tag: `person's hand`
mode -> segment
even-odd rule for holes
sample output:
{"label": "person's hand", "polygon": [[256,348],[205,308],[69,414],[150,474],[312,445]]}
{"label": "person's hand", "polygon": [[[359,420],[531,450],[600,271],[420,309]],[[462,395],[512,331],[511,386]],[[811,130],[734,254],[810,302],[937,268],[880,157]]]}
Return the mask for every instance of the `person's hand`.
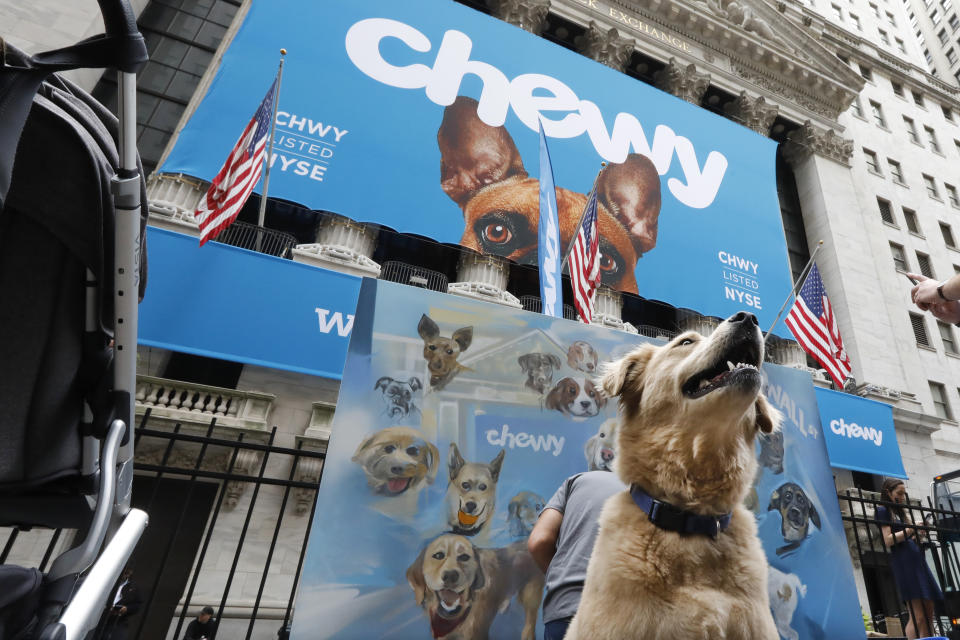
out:
{"label": "person's hand", "polygon": [[119,615],[126,615],[127,611],[127,607],[125,606],[121,606],[119,610]]}
{"label": "person's hand", "polygon": [[921,274],[907,273],[908,277],[919,282],[911,289],[911,299],[920,309],[925,311],[930,309],[931,305],[938,304],[944,302],[936,290],[940,282]]}

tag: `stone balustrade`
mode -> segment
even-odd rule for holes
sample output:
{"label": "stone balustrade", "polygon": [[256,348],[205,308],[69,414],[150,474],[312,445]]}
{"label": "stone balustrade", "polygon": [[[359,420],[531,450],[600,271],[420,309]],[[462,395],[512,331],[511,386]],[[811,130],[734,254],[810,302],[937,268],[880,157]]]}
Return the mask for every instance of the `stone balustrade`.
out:
{"label": "stone balustrade", "polygon": [[149,408],[151,412],[151,421],[167,422],[206,427],[214,417],[218,426],[256,432],[266,432],[269,428],[268,422],[275,398],[274,394],[235,390],[149,376],[138,376],[136,387],[136,412],[139,417]]}

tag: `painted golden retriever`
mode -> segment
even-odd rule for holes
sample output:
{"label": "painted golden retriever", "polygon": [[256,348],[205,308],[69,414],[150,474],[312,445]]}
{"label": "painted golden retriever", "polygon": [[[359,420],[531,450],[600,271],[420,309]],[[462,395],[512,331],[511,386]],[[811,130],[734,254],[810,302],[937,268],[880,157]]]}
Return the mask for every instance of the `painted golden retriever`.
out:
{"label": "painted golden retriever", "polygon": [[386,428],[373,433],[362,441],[352,457],[352,461],[360,465],[365,473],[370,489],[377,494],[393,497],[408,493],[414,493],[435,480],[439,464],[439,452],[435,445],[427,441],[423,433],[413,428],[396,426]]}
{"label": "painted golden retriever", "polygon": [[515,596],[525,613],[525,621],[520,636],[521,640],[535,640],[535,627],[545,577],[535,565],[523,540],[503,548],[489,549],[476,547],[465,537],[453,534],[444,534],[428,543],[406,571],[406,578],[414,593],[417,605],[423,607],[430,621],[432,637],[447,640],[487,640],[491,624],[498,613],[504,611]]}
{"label": "painted golden retriever", "polygon": [[[778,635],[770,611],[767,586],[767,563],[758,538],[754,516],[741,505],[756,471],[755,440],[758,431],[770,433],[782,419],[761,393],[762,336],[755,317],[742,311],[723,322],[708,339],[694,332],[684,333],[664,346],[644,345],[605,368],[601,384],[607,395],[620,398],[621,418],[614,469],[626,484],[644,489],[651,497],[676,507],[666,513],[683,512],[672,524],[657,516],[658,526],[635,502],[630,490],[613,496],[605,503],[580,607],[566,635],[566,640],[778,640]],[[678,532],[670,528],[687,526],[694,521],[714,523],[710,534]]]}

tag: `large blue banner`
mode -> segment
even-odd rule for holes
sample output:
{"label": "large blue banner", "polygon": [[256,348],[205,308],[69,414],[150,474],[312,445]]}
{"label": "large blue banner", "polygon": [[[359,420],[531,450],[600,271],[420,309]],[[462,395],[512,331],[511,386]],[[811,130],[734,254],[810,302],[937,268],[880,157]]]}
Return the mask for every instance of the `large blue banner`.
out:
{"label": "large blue banner", "polygon": [[218,243],[209,243],[201,248],[196,237],[148,227],[150,270],[148,291],[139,309],[139,344],[333,378],[341,378],[361,282],[360,278],[298,263]]}
{"label": "large blue banner", "polygon": [[816,397],[831,466],[874,474],[903,478],[907,478],[897,440],[892,413],[892,407],[888,404],[832,390],[816,388]]}
{"label": "large blue banner", "polygon": [[538,217],[538,118],[549,141],[557,186],[561,247],[567,247],[602,161],[609,164],[597,181],[603,284],[721,317],[749,308],[767,327],[791,285],[775,182],[775,143],[750,130],[515,27],[448,0],[254,0],[206,96],[182,132],[162,170],[212,179],[272,80],[280,47],[288,49],[277,118],[276,149],[270,195],[340,214],[536,265]]}
{"label": "large blue banner", "polygon": [[[547,500],[568,476],[590,469],[608,469],[616,456],[617,406],[597,393],[592,381],[601,363],[622,357],[647,339],[616,331],[381,281],[365,280],[360,297],[298,597],[292,637],[296,640],[320,638],[395,639],[453,637],[460,619],[470,615],[471,638],[516,639],[533,620],[541,638],[540,591],[542,576],[525,555],[526,538]],[[768,561],[772,612],[784,640],[865,637],[842,523],[819,426],[809,375],[767,363],[767,398],[786,414],[783,431],[757,445],[761,467],[748,504],[755,512]],[[478,558],[487,574],[484,583],[444,593],[431,558],[444,557],[443,545],[461,545],[463,555]],[[486,611],[482,622],[468,612]],[[502,580],[502,571],[511,571],[512,580]]]}

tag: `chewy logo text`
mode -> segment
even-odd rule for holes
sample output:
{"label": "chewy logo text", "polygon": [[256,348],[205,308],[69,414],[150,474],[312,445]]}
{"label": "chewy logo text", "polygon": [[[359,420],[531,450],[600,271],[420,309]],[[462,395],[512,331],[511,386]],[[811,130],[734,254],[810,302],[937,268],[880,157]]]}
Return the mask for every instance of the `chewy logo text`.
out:
{"label": "chewy logo text", "polygon": [[883,433],[881,430],[874,427],[862,427],[856,423],[847,423],[842,418],[838,420],[836,419],[830,421],[829,425],[832,432],[849,438],[861,438],[865,440],[871,441],[878,447],[882,445]]}

